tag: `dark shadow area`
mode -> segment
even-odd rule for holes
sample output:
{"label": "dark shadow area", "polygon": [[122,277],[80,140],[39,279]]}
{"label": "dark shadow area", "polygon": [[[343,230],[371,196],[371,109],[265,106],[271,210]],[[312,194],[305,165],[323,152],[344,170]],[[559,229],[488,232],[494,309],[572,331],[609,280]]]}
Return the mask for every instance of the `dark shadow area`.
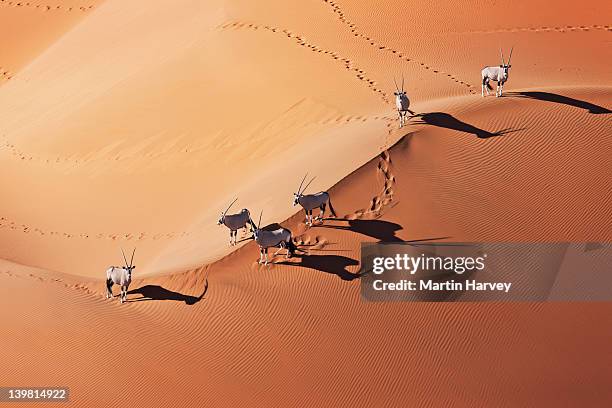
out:
{"label": "dark shadow area", "polygon": [[[353,252],[353,251],[346,249],[324,249],[312,248],[311,251],[316,251],[316,253],[332,252],[336,253],[340,252],[344,252],[348,253],[349,252]],[[307,253],[306,252],[303,248],[308,246],[304,245],[299,245],[298,250],[299,251],[303,253]]]}
{"label": "dark shadow area", "polygon": [[460,132],[469,133],[483,139],[502,135],[518,131],[524,129],[505,129],[494,132],[491,132],[474,126],[459,120],[447,113],[441,112],[433,112],[429,113],[421,114],[414,116],[420,118],[423,123],[433,126],[455,130]]}
{"label": "dark shadow area", "polygon": [[612,111],[604,107],[580,100],[548,92],[532,91],[525,91],[523,92],[508,92],[508,96],[533,99],[550,102],[562,104],[575,107],[586,110],[592,114],[610,114]]}
{"label": "dark shadow area", "polygon": [[128,291],[128,294],[140,294],[142,297],[136,299],[128,300],[129,302],[133,302],[153,300],[162,300],[181,301],[188,305],[193,305],[201,300],[208,290],[208,280],[206,279],[203,292],[198,296],[185,295],[180,293],[169,290],[157,285],[146,285],[139,288]]}
{"label": "dark shadow area", "polygon": [[[346,267],[359,265],[359,261],[349,257],[338,255],[319,255],[295,254],[293,258],[299,258],[300,262],[293,262],[287,261],[277,262],[274,264],[281,265],[298,266],[336,275],[346,281],[350,281],[358,279],[367,274],[367,272],[361,273],[350,273]],[[432,238],[407,241],[391,241],[394,242],[403,242],[418,245],[418,243],[446,239],[450,237],[439,237],[437,238]],[[377,221],[383,223],[387,222],[375,220],[368,220],[367,222]],[[395,227],[399,224],[388,223]],[[330,228],[335,228],[332,226],[326,226]]]}
{"label": "dark shadow area", "polygon": [[237,244],[242,242],[252,240],[254,239],[254,235],[250,234],[252,235],[247,236],[236,241]]}
{"label": "dark shadow area", "polygon": [[404,242],[403,240],[396,236],[396,232],[403,229],[401,225],[383,220],[353,220],[335,219],[329,218],[329,220],[348,222],[348,225],[321,225],[316,227],[327,228],[344,230],[348,230],[375,238],[382,242]]}
{"label": "dark shadow area", "polygon": [[337,255],[295,255],[296,258],[300,258],[300,262],[292,262],[286,261],[274,263],[276,264],[303,267],[339,276],[343,280],[350,281],[359,278],[360,275],[349,272],[346,268],[350,266],[355,266],[360,263],[356,260],[348,257]]}

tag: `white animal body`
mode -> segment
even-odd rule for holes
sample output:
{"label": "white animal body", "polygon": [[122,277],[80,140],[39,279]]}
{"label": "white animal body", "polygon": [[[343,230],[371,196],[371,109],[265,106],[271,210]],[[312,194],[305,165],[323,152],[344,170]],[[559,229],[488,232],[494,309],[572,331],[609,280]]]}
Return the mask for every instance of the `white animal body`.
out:
{"label": "white animal body", "polygon": [[303,194],[306,189],[315,178],[311,179],[304,189],[300,191],[300,190],[307,175],[306,173],[296,193],[294,193],[294,198],[293,205],[295,206],[299,204],[302,206],[306,214],[306,224],[312,226],[313,224],[313,218],[312,213],[315,208],[320,208],[320,214],[314,219],[322,221],[327,205],[329,206],[332,216],[336,217],[337,215],[332,205],[329,193],[325,191],[307,195]]}
{"label": "white animal body", "polygon": [[396,90],[394,93],[395,97],[396,107],[398,112],[400,123],[400,128],[404,126],[408,113],[414,116],[414,112],[409,109],[410,105],[410,101],[405,92],[404,87],[404,79],[402,75],[402,85],[401,90],[397,85],[394,78],[395,87],[396,85]]}
{"label": "white animal body", "polygon": [[113,297],[112,288],[113,284],[116,284],[120,286],[120,304],[127,300],[127,292],[132,279],[132,271],[136,267],[132,265],[135,249],[134,249],[130,262],[128,265],[125,255],[122,251],[125,263],[124,267],[111,266],[106,271],[106,277],[107,299]]}
{"label": "white animal body", "polygon": [[254,221],[250,220],[253,231],[255,241],[260,248],[260,257],[258,263],[268,265],[268,255],[267,257],[268,248],[276,247],[280,248],[273,254],[276,255],[284,247],[287,251],[286,257],[291,258],[297,249],[297,248],[292,239],[292,234],[290,230],[283,227],[273,230],[264,230],[259,227],[259,223],[261,222],[261,213],[258,225],[254,225]]}
{"label": "white animal body", "polygon": [[503,52],[500,48],[501,60],[501,66],[488,66],[482,69],[481,73],[482,79],[482,85],[481,94],[483,98],[485,95],[485,90],[487,95],[492,88],[489,81],[494,81],[497,83],[496,92],[495,91],[496,97],[501,97],[503,92],[503,88],[508,79],[509,75],[510,63],[513,49],[512,47],[508,61],[508,63],[504,62]]}
{"label": "white animal body", "polygon": [[237,231],[242,228],[243,228],[246,234],[247,229],[247,225],[249,225],[250,217],[250,213],[248,209],[242,209],[240,213],[227,215],[227,212],[236,201],[236,198],[225,211],[221,212],[221,216],[218,221],[218,225],[225,225],[230,231],[230,245],[235,245],[237,242]]}

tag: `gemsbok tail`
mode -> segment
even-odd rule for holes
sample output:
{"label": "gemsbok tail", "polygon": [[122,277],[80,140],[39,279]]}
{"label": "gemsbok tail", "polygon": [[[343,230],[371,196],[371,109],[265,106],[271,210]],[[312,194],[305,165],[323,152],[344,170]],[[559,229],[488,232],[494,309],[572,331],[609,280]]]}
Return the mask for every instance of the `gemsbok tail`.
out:
{"label": "gemsbok tail", "polygon": [[337,217],[337,214],[334,209],[331,200],[331,196],[329,196],[328,202],[330,211],[332,216],[335,217]]}

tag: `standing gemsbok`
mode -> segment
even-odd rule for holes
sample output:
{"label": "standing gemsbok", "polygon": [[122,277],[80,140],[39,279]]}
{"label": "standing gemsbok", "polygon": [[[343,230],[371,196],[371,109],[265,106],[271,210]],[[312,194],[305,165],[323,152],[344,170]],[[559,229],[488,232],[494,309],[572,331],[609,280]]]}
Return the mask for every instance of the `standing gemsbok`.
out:
{"label": "standing gemsbok", "polygon": [[336,213],[332,205],[329,193],[325,191],[312,194],[304,195],[305,191],[315,178],[311,179],[307,185],[301,190],[302,185],[308,174],[306,174],[300,184],[296,193],[294,193],[294,198],[293,205],[301,204],[306,214],[306,225],[312,226],[313,222],[312,213],[315,208],[320,208],[320,214],[314,219],[318,220],[322,220],[327,205],[329,204],[330,211],[333,217],[337,217]]}
{"label": "standing gemsbok", "polygon": [[218,225],[225,225],[230,231],[230,245],[235,245],[237,242],[237,231],[242,228],[244,228],[245,234],[250,220],[250,212],[246,209],[242,209],[240,213],[235,214],[227,215],[227,212],[231,207],[237,200],[237,197],[227,208],[225,211],[221,212],[221,216],[218,221]]}
{"label": "standing gemsbok", "polygon": [[402,86],[400,90],[394,77],[394,81],[396,89],[394,93],[395,96],[396,106],[399,116],[400,124],[400,128],[404,126],[408,112],[409,113],[414,116],[414,112],[409,109],[410,101],[405,92],[404,87],[404,78],[402,74]]}
{"label": "standing gemsbok", "polygon": [[489,95],[489,90],[493,90],[489,82],[492,81],[497,81],[496,96],[501,98],[504,84],[507,82],[509,75],[509,70],[511,67],[510,63],[513,50],[512,46],[507,64],[504,60],[502,49],[500,47],[501,63],[500,67],[492,67],[488,66],[482,69],[481,73],[482,77],[482,85],[481,94],[483,98],[486,90],[486,94]]}
{"label": "standing gemsbok", "polygon": [[295,244],[292,239],[292,234],[289,229],[279,226],[275,229],[271,230],[265,230],[260,228],[261,219],[263,211],[261,212],[257,226],[251,219],[250,221],[253,231],[253,237],[260,249],[260,258],[258,262],[267,265],[268,261],[267,253],[269,248],[276,247],[280,248],[272,255],[274,256],[284,248],[287,250],[286,258],[291,258],[297,249]]}
{"label": "standing gemsbok", "polygon": [[107,299],[113,297],[112,288],[113,284],[120,285],[121,290],[120,295],[120,304],[127,300],[127,293],[132,277],[132,272],[135,267],[132,263],[134,258],[135,248],[134,248],[129,265],[122,248],[121,251],[124,259],[125,265],[124,267],[111,266],[106,271]]}

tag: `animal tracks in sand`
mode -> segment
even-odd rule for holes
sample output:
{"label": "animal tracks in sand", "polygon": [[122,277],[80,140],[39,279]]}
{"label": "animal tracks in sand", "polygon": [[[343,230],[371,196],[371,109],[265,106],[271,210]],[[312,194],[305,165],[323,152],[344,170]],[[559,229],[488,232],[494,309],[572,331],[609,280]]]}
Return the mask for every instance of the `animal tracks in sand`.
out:
{"label": "animal tracks in sand", "polygon": [[[106,162],[118,163],[119,162],[133,163],[136,161],[142,161],[156,163],[155,159],[165,156],[188,155],[194,155],[202,153],[202,149],[198,147],[188,146],[183,146],[170,152],[158,152],[145,155],[140,154],[136,155],[125,155],[113,154],[109,157],[96,156],[92,158],[84,159],[71,156],[62,156],[50,157],[41,155],[37,155],[22,149],[5,137],[0,137],[0,152],[4,151],[11,155],[12,158],[26,164],[33,164],[43,166],[56,167],[62,169],[73,169],[95,163]],[[312,123],[304,124],[304,126],[336,124],[339,125],[360,122],[364,123],[372,121],[378,121],[393,122],[392,117],[381,115],[368,116],[360,115],[343,115],[331,118]]]}
{"label": "animal tracks in sand", "polygon": [[53,237],[67,239],[82,239],[122,241],[126,241],[165,240],[188,236],[190,232],[180,232],[158,233],[154,234],[142,232],[138,233],[123,233],[119,234],[105,233],[74,233],[55,231],[49,231],[8,220],[4,217],[0,217],[0,229],[6,229],[27,234],[36,234],[42,237]]}
{"label": "animal tracks in sand", "polygon": [[380,217],[386,208],[392,204],[394,197],[394,192],[396,181],[392,167],[392,163],[389,151],[385,150],[380,155],[377,170],[383,177],[383,183],[380,193],[373,197],[370,202],[368,207],[358,210],[351,214],[345,216],[344,218],[348,220],[365,219],[375,219]]}
{"label": "animal tracks in sand", "polygon": [[394,49],[376,41],[371,37],[361,32],[354,23],[347,19],[345,14],[337,2],[330,0],[321,0],[330,6],[333,12],[337,15],[339,20],[344,24],[348,26],[355,37],[365,40],[370,46],[382,51],[389,52],[399,59],[416,65],[421,68],[429,71],[435,74],[439,74],[451,80],[461,86],[466,87],[471,94],[475,94],[477,93],[473,86],[470,84],[457,78],[454,74],[447,73],[440,69],[434,68],[423,62],[419,61],[407,56],[401,51]]}
{"label": "animal tracks in sand", "polygon": [[229,22],[219,26],[220,29],[225,30],[250,29],[255,31],[263,30],[281,35],[293,40],[299,45],[308,49],[313,52],[326,55],[342,64],[346,70],[352,73],[372,91],[380,97],[386,104],[390,103],[387,93],[378,87],[377,82],[372,79],[364,70],[356,66],[355,62],[347,58],[343,57],[337,52],[325,49],[309,42],[302,36],[294,33],[286,29],[267,25],[262,25],[243,22]]}
{"label": "animal tracks in sand", "polygon": [[18,1],[0,0],[0,5],[3,5],[7,7],[24,7],[42,10],[45,11],[66,11],[70,12],[75,11],[85,12],[90,10],[94,8],[94,5],[81,6],[77,7],[69,7],[58,5],[39,4],[39,3],[23,1]]}
{"label": "animal tracks in sand", "polygon": [[3,82],[5,82],[11,79],[12,79],[13,75],[9,70],[3,67],[0,67],[0,83]]}
{"label": "animal tracks in sand", "polygon": [[64,281],[63,279],[51,277],[46,277],[42,276],[32,273],[16,273],[9,270],[4,270],[0,272],[12,278],[21,279],[31,279],[43,283],[48,283],[62,286],[65,288],[78,291],[88,295],[98,295],[104,297],[101,291],[95,291],[90,289],[89,286],[83,283],[75,282],[73,283]]}
{"label": "animal tracks in sand", "polygon": [[[385,150],[379,156],[379,161],[376,168],[377,174],[382,175],[382,184],[380,192],[371,199],[367,207],[355,211],[340,218],[348,221],[360,219],[376,219],[381,217],[385,209],[392,205],[394,198],[394,194],[396,182],[389,150]],[[310,245],[314,249],[321,249],[328,244],[327,239],[321,236],[315,238],[315,244],[311,244],[311,239],[307,233],[311,227],[306,226],[303,221],[298,224],[298,231],[301,235],[295,238],[296,245]],[[313,227],[317,227],[316,223]]]}
{"label": "animal tracks in sand", "polygon": [[324,236],[318,235],[313,237],[307,234],[302,234],[294,239],[295,244],[300,248],[304,250],[304,249],[309,250],[321,250],[325,248],[328,244],[328,240]]}
{"label": "animal tracks in sand", "polygon": [[[377,175],[381,174],[383,181],[380,193],[373,197],[367,207],[333,220],[337,221],[370,220],[381,218],[385,209],[392,205],[394,198],[394,190],[396,182],[392,167],[392,163],[389,151],[385,150],[380,154],[378,164],[376,168]],[[330,245],[332,245],[324,235],[314,235],[313,232],[317,229],[318,223],[309,228],[302,220],[297,226],[294,242],[300,251],[307,255],[316,255],[320,252],[336,252],[341,250],[333,249],[325,250]],[[281,262],[285,259],[284,253],[271,257],[268,267],[276,262]],[[252,265],[254,270],[264,267],[255,260]]]}

